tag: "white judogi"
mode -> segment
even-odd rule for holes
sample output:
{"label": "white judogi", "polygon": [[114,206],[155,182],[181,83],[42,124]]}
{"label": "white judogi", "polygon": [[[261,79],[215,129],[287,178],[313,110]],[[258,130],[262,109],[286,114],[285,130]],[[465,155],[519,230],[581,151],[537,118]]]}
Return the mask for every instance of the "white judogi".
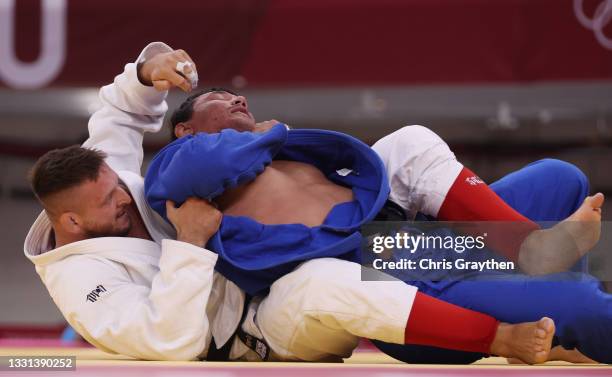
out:
{"label": "white judogi", "polygon": [[[143,85],[137,80],[136,65],[132,63],[110,84],[99,90],[103,108],[94,114],[89,123],[90,137],[83,146],[102,150],[108,154],[107,163],[126,184],[154,241],[122,237],[96,238],[77,242],[53,249],[50,222],[43,210],[25,239],[24,253],[32,262],[54,301],[70,325],[89,342],[101,349],[143,359],[164,360],[190,360],[205,356],[213,336],[217,345],[223,345],[235,330],[241,318],[244,294],[237,286],[214,271],[217,255],[207,250],[175,240],[173,229],[148,207],[144,198],[143,181],[140,171],[143,156],[142,141],[144,131],[155,132],[160,129],[167,107],[164,94]],[[271,360],[331,361],[350,356],[361,337],[403,344],[405,327],[417,288],[395,281],[361,281],[361,267],[356,263],[326,258],[306,262],[273,284],[267,297],[254,298],[242,329],[266,340],[272,349]],[[392,189],[406,191],[392,194],[406,210],[415,210],[406,197],[424,197],[417,206],[437,212],[442,201],[437,197],[445,195],[458,172],[454,156],[435,134],[421,127],[406,127],[384,138],[376,149],[387,165]],[[257,360],[257,355],[236,339],[230,355],[231,359]],[[425,158],[401,152],[406,142],[396,140],[407,133],[420,138],[409,142],[419,146],[414,153],[430,152]],[[158,41],[147,46],[138,59],[147,58],[172,49]],[[408,175],[401,168],[411,161],[418,165]],[[442,178],[434,178],[443,171],[448,173]],[[424,187],[425,182],[433,185],[433,189]],[[428,143],[436,148],[426,148]]]}
{"label": "white judogi", "polygon": [[[90,138],[83,145],[102,150],[108,154],[107,163],[126,185],[154,242],[141,239],[122,237],[94,238],[73,243],[54,249],[50,244],[51,224],[45,212],[41,213],[28,234],[24,244],[25,255],[36,265],[36,269],[54,301],[70,325],[89,342],[101,349],[144,359],[173,360],[189,360],[205,355],[212,335],[217,344],[224,344],[234,331],[240,320],[245,295],[237,286],[213,271],[217,255],[209,251],[183,242],[172,240],[175,236],[173,228],[149,208],[144,197],[144,182],[140,172],[143,155],[142,142],[144,131],[157,132],[161,127],[167,107],[165,101],[166,93],[160,93],[138,82],[135,64],[127,64],[124,74],[116,77],[114,84],[103,87],[99,94],[104,107],[93,115],[89,123]],[[140,56],[146,58],[169,48],[162,44],[151,44]],[[233,356],[237,357],[246,350],[243,345]]]}

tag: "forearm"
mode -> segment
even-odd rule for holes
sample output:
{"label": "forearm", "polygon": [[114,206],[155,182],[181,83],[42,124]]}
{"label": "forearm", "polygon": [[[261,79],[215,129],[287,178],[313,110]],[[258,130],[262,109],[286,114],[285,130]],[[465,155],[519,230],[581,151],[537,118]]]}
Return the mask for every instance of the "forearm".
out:
{"label": "forearm", "polygon": [[[161,129],[167,108],[165,100],[167,92],[160,92],[155,89],[140,82],[138,76],[136,63],[130,63],[125,66],[124,72],[117,76],[113,83],[101,88],[99,95],[102,106],[89,120],[89,138],[82,146],[99,149],[108,154],[107,162],[114,170],[129,170],[139,174],[143,156],[142,145],[144,132],[156,132]],[[137,61],[147,58],[162,51],[172,51],[167,45],[158,42],[151,44],[144,49]]]}

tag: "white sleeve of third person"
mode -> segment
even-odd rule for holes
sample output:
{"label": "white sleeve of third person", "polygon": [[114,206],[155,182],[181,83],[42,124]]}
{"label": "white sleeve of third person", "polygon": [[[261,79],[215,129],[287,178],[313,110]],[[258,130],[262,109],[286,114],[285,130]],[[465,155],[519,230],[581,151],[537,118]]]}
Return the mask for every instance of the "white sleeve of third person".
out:
{"label": "white sleeve of third person", "polygon": [[[90,254],[74,255],[47,266],[42,276],[54,300],[70,324],[89,342],[103,350],[146,360],[195,360],[201,355],[212,337],[206,311],[213,284],[213,276],[217,255],[209,251],[184,242],[165,239],[162,243],[162,251],[159,263],[159,272],[154,276],[151,286],[136,282],[122,264]],[[135,247],[143,240],[107,238],[106,241],[124,243],[119,249]]]}
{"label": "white sleeve of third person", "polygon": [[[89,121],[89,139],[84,142],[83,147],[98,149],[104,151],[108,156],[106,162],[114,171],[125,170],[140,174],[143,157],[143,150],[142,145],[144,132],[156,132],[160,130],[163,124],[163,119],[168,107],[165,101],[168,91],[160,92],[150,86],[145,86],[137,78],[137,63],[130,63],[125,66],[124,72],[115,77],[114,82],[101,88],[99,92],[99,97],[102,107],[93,114]],[[158,53],[173,51],[170,47],[160,42],[152,42],[142,51],[136,62],[142,61],[150,58]]]}

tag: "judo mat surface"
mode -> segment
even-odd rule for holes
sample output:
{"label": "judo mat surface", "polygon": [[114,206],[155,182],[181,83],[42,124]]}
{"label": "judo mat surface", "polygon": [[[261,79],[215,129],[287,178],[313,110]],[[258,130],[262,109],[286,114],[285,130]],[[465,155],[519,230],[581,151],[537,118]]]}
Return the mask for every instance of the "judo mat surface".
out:
{"label": "judo mat surface", "polygon": [[271,377],[305,377],[310,376],[321,377],[336,376],[345,377],[442,376],[525,376],[532,377],[565,376],[612,376],[612,366],[587,364],[571,364],[563,362],[550,362],[539,366],[509,365],[504,358],[485,358],[472,365],[410,365],[399,362],[367,346],[358,348],[350,358],[341,363],[299,363],[271,362],[267,363],[247,362],[190,362],[140,361],[117,355],[113,355],[79,344],[63,344],[56,341],[40,341],[9,340],[0,342],[0,356],[77,356],[76,371],[0,371],[0,376],[38,376],[47,375],[55,377],[106,377],[118,375],[129,377],[215,376],[226,377],[240,376]]}

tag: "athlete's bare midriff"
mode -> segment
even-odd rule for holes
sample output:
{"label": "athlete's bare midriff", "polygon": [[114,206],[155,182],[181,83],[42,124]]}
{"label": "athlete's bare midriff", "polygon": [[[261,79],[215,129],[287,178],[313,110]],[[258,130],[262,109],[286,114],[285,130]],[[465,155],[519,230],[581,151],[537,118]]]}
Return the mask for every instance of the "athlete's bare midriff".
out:
{"label": "athlete's bare midriff", "polygon": [[332,208],[337,204],[354,200],[352,190],[334,183],[325,177],[318,169],[311,165],[293,161],[273,161],[255,180],[244,185],[228,190],[215,200],[224,214],[235,216],[246,216],[264,224],[285,224],[300,223],[311,227],[321,225]]}

